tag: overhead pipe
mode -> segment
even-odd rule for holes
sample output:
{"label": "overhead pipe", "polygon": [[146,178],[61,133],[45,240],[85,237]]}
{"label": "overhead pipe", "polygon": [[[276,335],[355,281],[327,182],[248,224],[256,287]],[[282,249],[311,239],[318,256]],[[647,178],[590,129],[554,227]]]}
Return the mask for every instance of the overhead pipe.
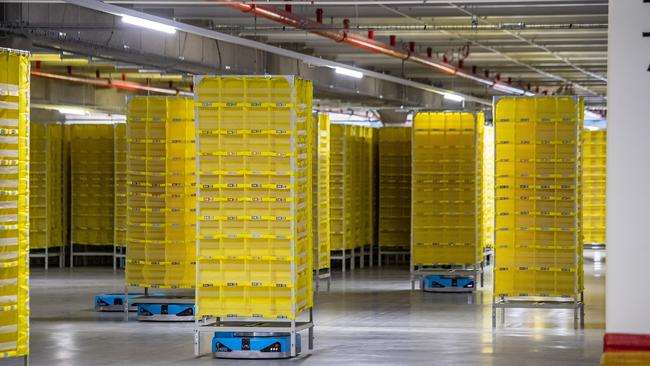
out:
{"label": "overhead pipe", "polygon": [[411,50],[411,44],[409,44],[409,52],[396,47],[396,39],[394,35],[389,36],[390,41],[389,45],[379,41],[356,34],[349,33],[347,29],[341,33],[335,28],[322,24],[323,12],[322,8],[316,9],[316,22],[276,8],[271,6],[243,3],[233,0],[210,0],[239,10],[246,13],[251,13],[279,23],[309,32],[339,42],[380,54],[419,64],[444,74],[464,78],[509,94],[531,95],[523,89],[513,87],[497,81],[468,74],[454,66],[434,60]]}
{"label": "overhead pipe", "polygon": [[30,74],[35,77],[39,77],[65,81],[93,85],[99,87],[104,87],[125,90],[156,93],[170,95],[176,95],[193,97],[194,94],[190,92],[181,91],[177,89],[170,89],[147,86],[132,81],[108,79],[96,77],[97,78],[89,78],[78,76],[56,74],[54,73],[49,73],[33,70],[31,70]]}

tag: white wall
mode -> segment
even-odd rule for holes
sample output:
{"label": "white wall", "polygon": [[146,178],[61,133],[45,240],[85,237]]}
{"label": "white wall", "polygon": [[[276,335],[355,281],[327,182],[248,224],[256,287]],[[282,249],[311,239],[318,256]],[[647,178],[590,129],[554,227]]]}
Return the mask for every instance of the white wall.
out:
{"label": "white wall", "polygon": [[650,63],[650,37],[642,38],[642,31],[650,32],[650,3],[645,4],[640,0],[609,0],[608,129],[608,180],[607,247],[606,324],[607,332],[650,334],[650,74],[647,70]]}

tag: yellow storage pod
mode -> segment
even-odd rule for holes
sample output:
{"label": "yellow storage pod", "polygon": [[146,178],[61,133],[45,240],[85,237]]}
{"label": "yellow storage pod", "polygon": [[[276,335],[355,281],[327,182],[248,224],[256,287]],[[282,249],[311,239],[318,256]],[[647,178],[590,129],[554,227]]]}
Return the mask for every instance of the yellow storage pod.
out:
{"label": "yellow storage pod", "polygon": [[304,311],[313,308],[312,272],[311,213],[312,208],[310,116],[312,101],[312,85],[310,81],[292,76],[204,76],[195,78],[197,116],[198,186],[198,249],[196,303],[198,317],[219,317],[223,321],[234,318],[255,319],[294,319]]}
{"label": "yellow storage pod", "polygon": [[576,327],[579,313],[582,309],[582,252],[580,226],[581,209],[580,190],[580,146],[584,107],[583,99],[572,97],[502,97],[495,102],[495,113],[496,205],[494,286],[495,303],[493,316],[494,326],[496,321],[496,308],[521,307],[565,306],[575,310]]}
{"label": "yellow storage pod", "polygon": [[484,122],[483,113],[475,114],[467,112],[425,112],[416,114],[413,122],[412,135],[412,198],[411,227],[412,231],[411,252],[412,284],[417,276],[431,273],[438,270],[443,266],[450,266],[459,270],[469,270],[476,278],[482,259],[482,247],[480,243],[480,225],[481,215],[477,201],[481,187],[478,178],[480,162],[477,146],[477,127]]}
{"label": "yellow storage pod", "polygon": [[361,220],[362,237],[361,243],[363,247],[362,252],[362,262],[361,260],[362,269],[365,262],[365,256],[368,255],[369,265],[373,266],[374,255],[373,254],[375,243],[375,216],[376,212],[375,205],[375,169],[374,165],[375,161],[375,147],[374,142],[376,129],[367,126],[363,126],[360,131],[361,137],[361,168],[359,171],[361,175],[360,180],[363,191],[362,198],[362,207],[360,211],[362,216]]}
{"label": "yellow storage pod", "polygon": [[133,97],[128,101],[127,112],[127,238],[126,286],[149,288],[194,288],[196,275],[195,261],[196,257],[196,209],[194,104],[192,99],[176,97]]}
{"label": "yellow storage pod", "polygon": [[412,132],[410,127],[383,127],[378,130],[379,185],[379,265],[381,265],[384,255],[392,255],[409,254],[410,250],[411,196],[411,136]]}
{"label": "yellow storage pod", "polygon": [[592,245],[603,246],[606,242],[606,156],[607,133],[606,130],[583,130],[583,134],[582,159],[583,163],[582,170],[582,191],[583,223],[582,227],[583,233],[583,243],[586,245]]}
{"label": "yellow storage pod", "polygon": [[374,129],[366,126],[346,124],[331,124],[330,129],[331,134],[330,161],[330,242],[332,253],[331,260],[342,260],[342,268],[345,273],[348,262],[350,270],[355,268],[355,259],[359,257],[361,269],[365,266],[365,259],[367,255],[371,266],[374,240],[375,215],[374,200]]}
{"label": "yellow storage pod", "polygon": [[[63,248],[64,244],[62,207],[63,201],[62,148],[62,135],[63,129],[61,124],[57,122],[36,122],[32,121],[30,125],[30,247],[31,251],[30,258],[44,258],[45,269],[49,268],[49,258],[54,257],[59,257],[59,265],[63,267]],[[55,251],[49,251],[53,248],[59,248]]]}
{"label": "yellow storage pod", "polygon": [[0,296],[0,359],[11,357],[26,357],[29,353],[29,233],[29,78],[29,57],[27,52],[0,48],[0,203]]}
{"label": "yellow storage pod", "polygon": [[[73,124],[67,126],[70,140],[71,200],[71,242],[73,246],[77,244],[109,246],[114,247],[114,173],[114,126],[110,124]],[[84,254],[75,250],[71,254]]]}
{"label": "yellow storage pod", "polygon": [[494,156],[494,127],[493,122],[478,124],[479,140],[479,156],[481,161],[479,177],[481,178],[481,188],[479,192],[480,196],[479,199],[482,218],[480,222],[481,242],[485,252],[489,252],[494,246],[494,169],[495,165]]}
{"label": "yellow storage pod", "polygon": [[345,242],[345,233],[346,229],[345,220],[344,193],[345,195],[343,166],[345,139],[344,125],[338,124],[330,124],[330,157],[329,166],[330,170],[329,174],[330,210],[330,245],[331,251],[340,251],[348,249]]}
{"label": "yellow storage pod", "polygon": [[330,122],[329,115],[325,114],[319,114],[317,124],[317,157],[316,161],[317,191],[317,206],[315,211],[317,219],[317,235],[314,244],[314,269],[318,274],[318,279],[330,277],[330,173]]}
{"label": "yellow storage pod", "polygon": [[[114,242],[115,252],[117,257],[123,257],[126,249],[127,217],[127,139],[126,134],[127,128],[125,123],[116,123],[114,126],[114,167],[115,171],[114,178],[115,201],[114,222]],[[118,262],[114,261],[114,266]]]}

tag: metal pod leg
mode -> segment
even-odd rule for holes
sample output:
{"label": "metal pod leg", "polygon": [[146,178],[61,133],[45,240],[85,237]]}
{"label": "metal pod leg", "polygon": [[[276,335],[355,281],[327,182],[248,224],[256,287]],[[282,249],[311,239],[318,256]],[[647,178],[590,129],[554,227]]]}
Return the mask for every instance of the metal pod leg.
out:
{"label": "metal pod leg", "polygon": [[199,329],[198,330],[199,324],[199,319],[195,320],[194,339],[194,353],[195,357],[199,357],[200,355],[200,337],[201,337]]}
{"label": "metal pod leg", "polygon": [[296,327],[295,320],[292,320],[291,322],[290,339],[291,345],[290,349],[290,353],[291,357],[296,357],[297,353],[296,346]]}
{"label": "metal pod leg", "polygon": [[[331,287],[331,272],[330,273],[330,274],[327,279],[327,291],[329,294]],[[331,268],[330,270],[331,271]]]}
{"label": "metal pod leg", "polygon": [[124,303],[124,311],[125,321],[128,322],[129,318],[129,304],[128,287],[125,287],[124,296],[125,294]]}
{"label": "metal pod leg", "polygon": [[492,311],[492,328],[496,328],[497,318],[497,313],[496,306],[493,300]]}
{"label": "metal pod leg", "polygon": [[314,338],[313,319],[313,308],[310,308],[309,317],[309,321],[311,325],[308,330],[308,347],[310,351],[314,349]]}
{"label": "metal pod leg", "polygon": [[361,255],[361,256],[359,259],[359,267],[363,268],[364,266],[365,268],[366,256],[366,246],[364,245],[362,245],[360,249]]}

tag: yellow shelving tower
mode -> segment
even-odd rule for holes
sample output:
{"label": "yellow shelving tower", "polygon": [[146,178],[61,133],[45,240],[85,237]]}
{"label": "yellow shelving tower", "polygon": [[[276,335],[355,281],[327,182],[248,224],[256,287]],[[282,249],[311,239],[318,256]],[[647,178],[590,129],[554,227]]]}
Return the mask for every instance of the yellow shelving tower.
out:
{"label": "yellow shelving tower", "polygon": [[492,121],[478,125],[479,152],[478,153],[481,158],[480,171],[478,175],[481,180],[481,188],[479,192],[480,195],[478,200],[482,216],[480,223],[481,241],[483,249],[483,255],[488,258],[493,255],[494,239],[494,168],[495,164],[494,159],[494,126]]}
{"label": "yellow shelving tower", "polygon": [[316,213],[317,221],[316,229],[317,233],[316,240],[314,243],[314,269],[317,274],[316,290],[318,290],[320,280],[327,280],[327,288],[329,292],[331,283],[330,246],[330,136],[330,122],[329,115],[325,114],[318,114],[316,146],[317,145],[316,171],[317,181],[316,187],[317,191]]}
{"label": "yellow shelving tower", "polygon": [[114,181],[115,175],[114,158],[114,124],[102,124],[78,123],[66,125],[68,130],[70,149],[70,171],[71,211],[70,266],[75,266],[75,257],[110,257],[114,258],[114,212],[115,198]]}
{"label": "yellow shelving tower", "polygon": [[330,234],[331,260],[342,260],[342,271],[346,272],[349,262],[349,269],[354,270],[356,266],[356,259],[359,258],[360,268],[364,267],[368,255],[368,263],[372,266],[373,259],[375,210],[373,177],[374,173],[374,129],[366,126],[346,124],[330,124],[330,144]]}
{"label": "yellow shelving tower", "polygon": [[[310,350],[313,343],[313,274],[311,168],[311,125],[312,83],[296,76],[203,76],[195,78],[197,118],[197,140],[198,250],[197,267],[195,353],[200,354],[201,332],[229,331],[278,332],[290,334],[290,350],[285,350],[288,356],[296,356],[296,333],[308,329]],[[299,321],[307,315],[308,320]]]}
{"label": "yellow shelving tower", "polygon": [[592,247],[604,247],[606,242],[606,158],[607,130],[584,130],[583,132],[582,160],[583,164],[582,169],[582,195],[583,221],[582,225],[584,246]]}
{"label": "yellow shelving tower", "polygon": [[63,224],[61,212],[63,201],[62,148],[62,125],[58,122],[36,122],[32,121],[30,125],[30,258],[43,258],[45,270],[49,268],[50,258],[58,257],[59,268],[64,266],[64,249]]}
{"label": "yellow shelving tower", "polygon": [[494,271],[493,326],[496,326],[497,309],[502,309],[502,321],[505,322],[505,308],[531,308],[574,309],[574,326],[578,328],[578,320],[584,321],[583,277],[580,186],[581,182],[580,160],[584,105],[583,99],[575,97],[503,97],[495,100],[494,113],[495,133],[496,187],[495,260]]}
{"label": "yellow shelving tower", "polygon": [[[131,97],[127,107],[127,191],[126,217],[127,231],[126,274],[125,279],[127,292],[132,287],[143,288],[148,296],[148,289],[165,289],[165,295],[137,299],[138,303],[161,304],[167,303],[180,304],[193,304],[195,299],[183,293],[182,289],[194,289],[196,281],[196,208],[194,103],[192,99],[179,97]],[[144,316],[138,313],[138,319],[154,320],[161,315]],[[161,318],[180,320],[175,313]]]}
{"label": "yellow shelving tower", "polygon": [[[471,290],[477,287],[479,276],[482,283],[482,247],[480,243],[480,222],[482,218],[478,201],[482,183],[476,178],[480,172],[481,161],[478,152],[478,126],[485,122],[483,113],[457,112],[423,112],[415,114],[412,131],[412,145],[411,283],[414,290],[416,280],[421,284],[425,276],[433,275],[467,277],[473,278],[474,284]],[[449,288],[450,291],[458,291],[458,288]]]}
{"label": "yellow shelving tower", "polygon": [[30,88],[29,57],[28,52],[0,48],[0,183],[0,226],[1,230],[0,239],[0,280],[3,284],[0,290],[0,359],[23,357],[27,365],[29,352],[29,182],[29,92]]}
{"label": "yellow shelving tower", "polygon": [[361,252],[361,269],[367,263],[371,268],[374,264],[374,251],[376,242],[375,233],[376,220],[375,215],[375,169],[374,165],[376,160],[375,153],[375,148],[376,138],[375,133],[376,129],[366,126],[362,126],[359,131],[360,139],[360,160],[361,164],[359,181],[363,191],[361,202],[362,206],[359,211],[362,216],[360,220],[362,225]]}
{"label": "yellow shelving tower", "polygon": [[126,259],[126,250],[127,242],[126,238],[127,232],[127,141],[126,132],[127,130],[126,123],[116,123],[114,127],[114,208],[114,257],[113,266],[114,270],[125,265],[121,261]]}
{"label": "yellow shelving tower", "polygon": [[354,248],[348,245],[349,236],[348,232],[350,231],[346,212],[350,209],[345,206],[346,201],[344,198],[348,192],[345,189],[350,186],[346,182],[344,169],[345,167],[345,153],[347,134],[346,130],[348,126],[340,124],[330,124],[330,149],[329,176],[330,182],[329,186],[330,198],[330,238],[331,260],[342,260],[342,271],[346,272],[346,262],[350,260],[350,267],[353,268],[354,261],[353,258]]}
{"label": "yellow shelving tower", "polygon": [[374,129],[366,126],[347,124],[330,124],[330,131],[330,236],[331,260],[342,260],[342,271],[346,272],[347,268],[355,270],[357,257],[361,268],[365,267],[367,255],[369,265],[373,265],[375,215],[374,188],[374,166],[375,136]]}
{"label": "yellow shelving tower", "polygon": [[410,252],[411,194],[411,127],[383,127],[378,130],[379,186],[379,266],[381,266],[384,256],[407,257]]}

